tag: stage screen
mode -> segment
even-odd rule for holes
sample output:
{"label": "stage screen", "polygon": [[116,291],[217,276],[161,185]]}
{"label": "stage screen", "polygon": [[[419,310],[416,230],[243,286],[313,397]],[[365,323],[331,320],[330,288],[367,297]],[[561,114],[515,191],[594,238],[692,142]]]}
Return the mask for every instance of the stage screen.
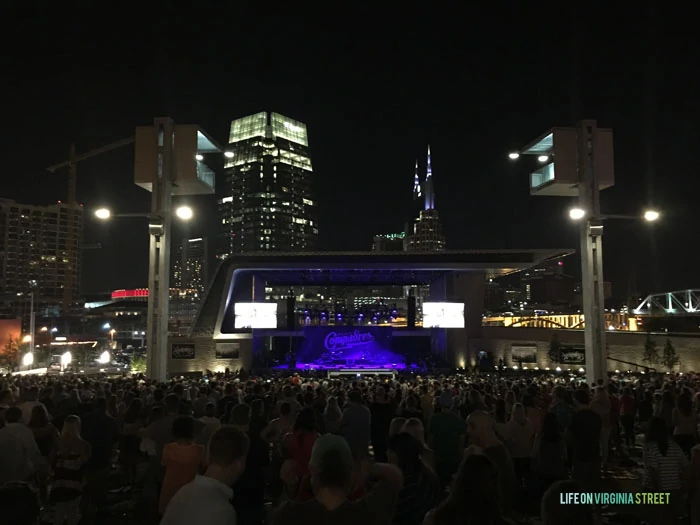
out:
{"label": "stage screen", "polygon": [[273,329],[277,328],[277,303],[235,303],[234,307],[235,329],[244,329],[248,328],[257,329]]}
{"label": "stage screen", "polygon": [[403,368],[406,364],[402,356],[391,351],[392,327],[362,326],[312,326],[304,328],[304,340],[300,349],[297,354],[297,366],[310,365],[329,367],[383,367],[388,365],[397,368]]}
{"label": "stage screen", "polygon": [[423,320],[423,328],[465,328],[464,311],[464,303],[436,302],[424,302],[422,306]]}

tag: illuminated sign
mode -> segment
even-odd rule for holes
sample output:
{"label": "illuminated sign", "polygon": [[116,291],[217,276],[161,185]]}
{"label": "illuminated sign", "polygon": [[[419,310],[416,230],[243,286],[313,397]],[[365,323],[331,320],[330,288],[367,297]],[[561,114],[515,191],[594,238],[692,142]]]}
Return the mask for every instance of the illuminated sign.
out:
{"label": "illuminated sign", "polygon": [[114,300],[123,299],[144,298],[148,298],[149,292],[147,288],[142,288],[138,289],[124,290],[126,289],[114,290],[111,294],[111,299]]}
{"label": "illuminated sign", "polygon": [[434,302],[424,302],[422,307],[423,319],[423,327],[428,328],[465,328],[464,311],[464,303]]}
{"label": "illuminated sign", "polygon": [[327,334],[324,340],[324,347],[328,350],[340,350],[373,343],[375,339],[372,333],[361,331],[357,329],[350,333],[341,333],[331,332]]}
{"label": "illuminated sign", "polygon": [[235,329],[244,329],[248,328],[257,329],[272,329],[277,328],[277,303],[235,303],[234,308],[234,325]]}

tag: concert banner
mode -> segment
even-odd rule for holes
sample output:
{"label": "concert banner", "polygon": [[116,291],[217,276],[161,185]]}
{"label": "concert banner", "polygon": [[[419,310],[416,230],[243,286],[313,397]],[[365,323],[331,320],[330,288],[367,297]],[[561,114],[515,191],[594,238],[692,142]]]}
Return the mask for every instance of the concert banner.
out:
{"label": "concert banner", "polygon": [[394,364],[403,363],[404,359],[399,355],[391,351],[392,327],[362,326],[306,326],[304,330],[304,340],[297,356],[297,363],[314,364],[329,366],[380,366],[386,364]]}

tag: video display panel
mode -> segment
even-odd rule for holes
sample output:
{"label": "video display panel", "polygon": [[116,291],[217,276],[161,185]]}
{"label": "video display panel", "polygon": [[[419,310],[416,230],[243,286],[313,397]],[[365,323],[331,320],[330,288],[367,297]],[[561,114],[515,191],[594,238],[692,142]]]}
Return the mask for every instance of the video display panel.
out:
{"label": "video display panel", "polygon": [[235,329],[273,329],[277,328],[277,303],[235,303],[234,308],[234,323]]}
{"label": "video display panel", "polygon": [[465,328],[464,311],[464,303],[442,302],[424,302],[422,306],[423,320],[423,328]]}

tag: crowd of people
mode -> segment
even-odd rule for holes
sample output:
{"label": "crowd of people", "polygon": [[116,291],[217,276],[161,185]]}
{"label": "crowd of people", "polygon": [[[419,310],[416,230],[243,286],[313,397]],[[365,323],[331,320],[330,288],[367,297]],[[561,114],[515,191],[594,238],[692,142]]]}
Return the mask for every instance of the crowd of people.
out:
{"label": "crowd of people", "polygon": [[540,515],[544,524],[593,523],[600,518],[601,508],[560,505],[560,493],[601,490],[611,467],[633,467],[637,456],[643,473],[637,491],[671,493],[671,504],[645,514],[648,522],[665,522],[671,517],[685,516],[700,524],[700,447],[697,440],[700,409],[700,375],[614,377],[605,385],[587,385],[581,378],[538,375],[504,377],[497,374],[330,379],[294,374],[272,377],[220,374],[159,384],[140,377],[105,378],[24,376],[3,378],[0,393],[0,523],[23,525],[48,520],[56,524],[103,523],[111,480],[119,476],[119,489],[140,503],[139,520],[166,525],[229,525],[359,523],[405,525],[431,525],[516,523],[527,516]]}

